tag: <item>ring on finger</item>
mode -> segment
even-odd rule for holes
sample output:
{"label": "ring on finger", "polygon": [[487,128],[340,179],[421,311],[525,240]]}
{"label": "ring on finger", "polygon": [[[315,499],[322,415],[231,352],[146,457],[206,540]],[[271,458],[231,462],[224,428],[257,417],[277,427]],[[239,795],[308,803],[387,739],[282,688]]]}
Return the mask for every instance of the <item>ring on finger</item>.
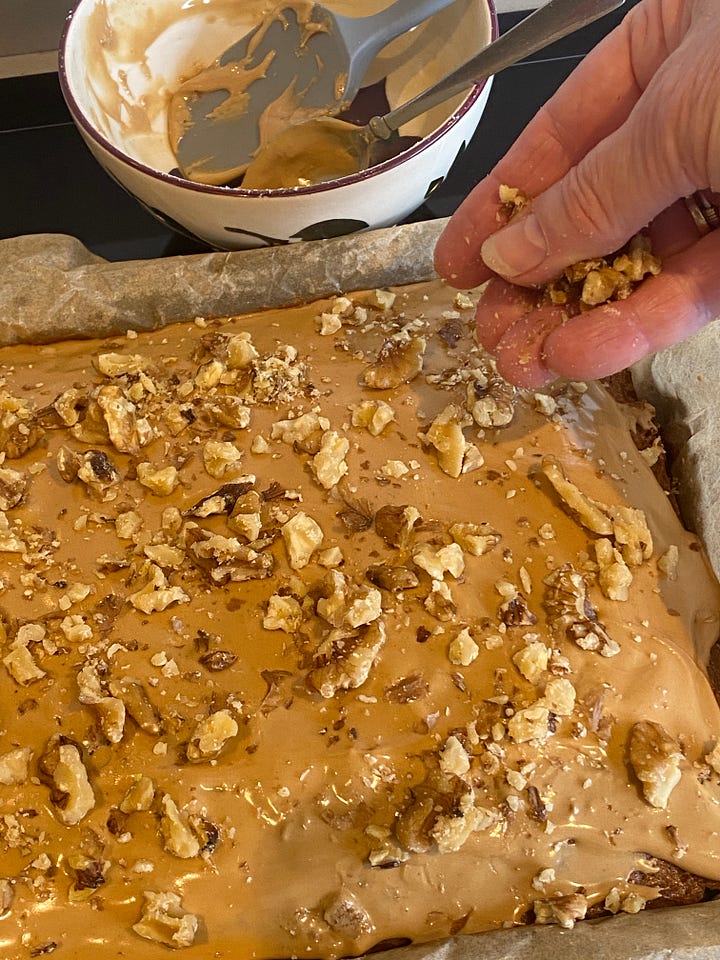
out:
{"label": "ring on finger", "polygon": [[720,227],[720,211],[716,205],[712,203],[709,191],[699,190],[684,199],[686,206],[701,237],[706,235]]}

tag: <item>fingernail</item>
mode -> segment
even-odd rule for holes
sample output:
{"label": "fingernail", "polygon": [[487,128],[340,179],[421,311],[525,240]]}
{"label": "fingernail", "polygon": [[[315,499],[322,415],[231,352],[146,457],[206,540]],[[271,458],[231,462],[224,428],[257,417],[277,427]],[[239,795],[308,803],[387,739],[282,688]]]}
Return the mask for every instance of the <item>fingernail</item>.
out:
{"label": "fingernail", "polygon": [[487,239],[482,246],[481,251],[483,260],[490,269],[507,278],[512,278],[527,272],[539,266],[546,257],[548,253],[544,235],[536,216],[532,212],[516,223],[511,224]]}

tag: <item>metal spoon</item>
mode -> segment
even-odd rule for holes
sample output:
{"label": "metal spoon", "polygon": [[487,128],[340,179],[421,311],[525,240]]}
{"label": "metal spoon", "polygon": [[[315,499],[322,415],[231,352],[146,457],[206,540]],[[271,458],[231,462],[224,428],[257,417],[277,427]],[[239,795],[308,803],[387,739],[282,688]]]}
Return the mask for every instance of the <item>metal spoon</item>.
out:
{"label": "metal spoon", "polygon": [[356,173],[373,165],[373,146],[394,136],[402,125],[457,94],[621,6],[626,0],[550,0],[460,67],[409,101],[384,115],[372,118],[366,126],[359,126],[328,117],[308,121],[288,128],[264,147],[247,169],[242,182],[242,188],[256,190],[294,187],[327,181]]}
{"label": "metal spoon", "polygon": [[312,0],[286,0],[269,13],[258,26],[224,52],[214,64],[188,80],[171,98],[168,111],[168,134],[181,171],[189,180],[220,185],[240,176],[262,142],[295,120],[339,113],[350,105],[372,60],[386,44],[449,5],[455,0],[398,0],[375,15],[357,18],[338,15]]}

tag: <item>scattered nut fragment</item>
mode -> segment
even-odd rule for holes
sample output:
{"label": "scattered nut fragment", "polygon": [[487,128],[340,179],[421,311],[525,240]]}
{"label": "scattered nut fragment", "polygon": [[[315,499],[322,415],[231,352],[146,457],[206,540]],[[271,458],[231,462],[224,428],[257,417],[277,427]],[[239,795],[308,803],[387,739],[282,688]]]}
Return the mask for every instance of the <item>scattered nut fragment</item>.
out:
{"label": "scattered nut fragment", "polygon": [[667,550],[662,556],[658,558],[657,565],[659,572],[668,580],[672,582],[676,581],[678,577],[679,559],[679,550],[677,546],[673,544],[668,546]]}
{"label": "scattered nut fragment", "polygon": [[551,572],[545,579],[545,588],[544,603],[553,631],[559,636],[573,640],[581,649],[597,652],[605,657],[612,657],[620,653],[620,646],[609,634],[598,618],[587,592],[587,580],[568,563]]}
{"label": "scattered nut fragment", "polygon": [[290,566],[295,570],[303,569],[310,561],[314,553],[322,544],[324,537],[321,527],[315,520],[304,512],[300,511],[283,525],[282,534],[288,554]]}
{"label": "scattered nut fragment", "polygon": [[336,638],[338,643],[333,643],[332,634],[316,656],[316,665],[308,675],[308,683],[326,699],[333,697],[338,690],[354,689],[360,687],[366,680],[386,640],[386,630],[382,620],[377,619],[358,633]]}
{"label": "scattered nut fragment", "polygon": [[383,400],[365,400],[352,408],[352,425],[366,428],[372,436],[379,436],[388,425],[395,420],[395,412],[392,406]]}
{"label": "scattered nut fragment", "polygon": [[140,775],[132,785],[128,788],[119,805],[120,810],[124,813],[129,814],[135,812],[145,812],[151,809],[155,794],[155,787],[151,777]]}
{"label": "scattered nut fragment", "polygon": [[374,928],[369,914],[356,898],[345,892],[340,892],[327,906],[323,912],[323,918],[331,929],[349,938],[358,938],[362,935],[371,933]]}
{"label": "scattered nut fragment", "polygon": [[95,806],[95,796],[78,746],[55,734],[48,743],[44,752],[38,761],[39,769],[51,786],[51,800],[59,820],[68,827],[80,822]]}
{"label": "scattered nut fragment", "polygon": [[542,702],[552,713],[558,716],[571,716],[575,707],[576,692],[572,683],[565,677],[550,679],[545,687]]}
{"label": "scattered nut fragment", "polygon": [[588,908],[587,898],[581,894],[576,893],[542,900],[535,900],[534,905],[535,920],[539,924],[557,924],[566,929],[572,929],[576,921],[584,919]]}
{"label": "scattered nut fragment", "polygon": [[428,544],[421,545],[413,554],[412,559],[415,564],[430,575],[435,580],[442,580],[446,572],[457,580],[464,572],[465,564],[462,549],[456,542],[436,550]]}
{"label": "scattered nut fragment", "polygon": [[206,472],[215,479],[219,480],[234,469],[242,458],[242,453],[233,443],[219,440],[208,440],[205,444],[203,450],[203,460]]}
{"label": "scattered nut fragment", "polygon": [[547,706],[539,703],[533,706],[519,710],[508,720],[508,735],[517,743],[523,743],[531,741],[543,741],[550,735],[549,716],[550,712]]}
{"label": "scattered nut fragment", "polygon": [[141,919],[133,925],[133,930],[140,936],[148,940],[160,943],[173,948],[185,948],[193,945],[199,922],[198,916],[183,910],[181,898],[177,894],[166,892],[160,893],[145,891]]}
{"label": "scattered nut fragment", "polygon": [[642,721],[633,725],[630,733],[629,744],[630,763],[637,777],[642,783],[643,795],[646,801],[655,808],[666,809],[671,792],[681,779],[680,764],[684,757],[677,744],[660,724],[652,721]]}
{"label": "scattered nut fragment", "polygon": [[464,627],[451,642],[448,649],[448,655],[451,663],[460,666],[469,666],[477,657],[479,653],[479,649],[478,645],[471,636],[469,628]]}
{"label": "scattered nut fragment", "polygon": [[468,445],[463,433],[464,418],[460,409],[451,403],[436,416],[431,425],[423,436],[424,442],[434,448],[437,452],[437,460],[441,470],[448,475],[455,478],[459,477],[463,471],[464,458]]}
{"label": "scattered nut fragment", "polygon": [[121,699],[109,696],[104,692],[98,673],[92,664],[85,664],[78,673],[77,680],[79,692],[77,697],[81,703],[91,705],[97,710],[104,735],[110,743],[119,743],[123,736],[126,714],[125,705]]}
{"label": "scattered nut fragment", "polygon": [[322,436],[320,448],[311,461],[311,467],[314,475],[320,485],[328,490],[337,485],[349,470],[345,457],[349,449],[349,441],[346,437],[342,437],[334,431],[326,431]]}
{"label": "scattered nut fragment", "polygon": [[606,538],[599,538],[594,544],[596,557],[599,569],[598,581],[603,594],[609,599],[619,601],[627,601],[629,594],[629,589],[633,580],[632,572],[625,562],[619,550],[615,548],[610,540]]}
{"label": "scattered nut fragment", "polygon": [[462,777],[470,770],[470,759],[465,749],[457,737],[453,735],[447,739],[439,755],[440,770],[447,775]]}
{"label": "scattered nut fragment", "polygon": [[101,410],[107,426],[110,440],[115,449],[123,453],[136,454],[154,439],[155,434],[148,420],[137,415],[137,407],[124,396],[119,386],[112,384],[101,388],[97,395],[97,403]]}
{"label": "scattered nut fragment", "polygon": [[147,614],[162,611],[173,604],[178,603],[188,603],[190,598],[181,587],[169,585],[162,569],[155,564],[149,563],[147,572],[148,578],[145,584],[137,591],[129,596],[130,603],[136,608]]}
{"label": "scattered nut fragment", "polygon": [[474,556],[482,556],[488,553],[501,542],[502,536],[486,522],[477,523],[463,522],[453,524],[449,531],[455,542],[459,544],[464,551]]}
{"label": "scattered nut fragment", "polygon": [[542,463],[542,471],[557,492],[570,515],[579,523],[591,532],[611,539],[619,550],[625,563],[630,566],[639,566],[653,554],[653,541],[645,516],[642,511],[622,505],[615,506],[604,504],[585,495],[575,484],[568,480],[559,464],[553,458],[545,457]]}
{"label": "scattered nut fragment", "polygon": [[190,738],[186,750],[187,759],[194,763],[214,759],[222,752],[228,742],[237,735],[239,727],[236,721],[228,709],[223,709],[213,713],[198,723]]}
{"label": "scattered nut fragment", "polygon": [[499,376],[490,361],[485,361],[472,371],[473,377],[468,384],[466,401],[468,410],[477,425],[486,429],[501,428],[509,425],[515,417],[516,388]]}
{"label": "scattered nut fragment", "polygon": [[41,679],[46,676],[46,672],[39,667],[27,646],[21,645],[16,647],[2,659],[8,672],[17,683],[26,686]]}
{"label": "scattered nut fragment", "polygon": [[177,469],[173,464],[163,467],[156,467],[147,462],[137,464],[137,477],[139,482],[157,496],[168,496],[174,491],[180,481]]}
{"label": "scattered nut fragment", "polygon": [[28,486],[29,480],[28,476],[24,473],[7,467],[0,466],[0,510],[7,511],[18,505],[22,501]]}
{"label": "scattered nut fragment", "polygon": [[267,609],[263,618],[263,627],[268,630],[281,630],[289,634],[295,633],[302,622],[303,616],[302,608],[296,597],[274,594],[269,598]]}
{"label": "scattered nut fragment", "polygon": [[187,859],[198,856],[201,848],[198,838],[187,822],[187,818],[181,814],[173,799],[166,793],[162,798],[161,805],[162,813],[160,821],[161,830],[164,838],[164,845],[166,850],[178,858]]}
{"label": "scattered nut fragment", "polygon": [[431,836],[441,854],[454,852],[460,849],[474,832],[481,831],[487,829],[495,823],[497,818],[493,812],[485,808],[475,805],[475,796],[472,788],[462,796],[456,809],[449,815],[442,815],[438,817],[431,831]]}
{"label": "scattered nut fragment", "polygon": [[513,656],[513,662],[523,677],[532,683],[537,683],[548,666],[550,651],[546,644],[540,641],[530,641]]}
{"label": "scattered nut fragment", "polygon": [[404,505],[400,506],[388,505],[379,508],[375,515],[375,529],[378,535],[390,546],[401,549],[407,546],[416,524],[422,518],[415,507]]}
{"label": "scattered nut fragment", "polygon": [[402,384],[411,382],[422,370],[426,341],[423,337],[415,337],[407,338],[398,336],[387,339],[379,351],[375,361],[366,370],[363,377],[364,384],[373,389],[384,390],[396,388]]}
{"label": "scattered nut fragment", "polygon": [[106,882],[106,875],[111,865],[109,861],[97,858],[89,857],[82,853],[74,853],[67,857],[67,864],[75,878],[68,892],[68,899],[72,902],[77,902],[89,899]]}
{"label": "scattered nut fragment", "polygon": [[0,755],[0,784],[11,786],[19,785],[25,783],[28,777],[30,760],[33,752],[29,746],[22,748],[17,748]]}

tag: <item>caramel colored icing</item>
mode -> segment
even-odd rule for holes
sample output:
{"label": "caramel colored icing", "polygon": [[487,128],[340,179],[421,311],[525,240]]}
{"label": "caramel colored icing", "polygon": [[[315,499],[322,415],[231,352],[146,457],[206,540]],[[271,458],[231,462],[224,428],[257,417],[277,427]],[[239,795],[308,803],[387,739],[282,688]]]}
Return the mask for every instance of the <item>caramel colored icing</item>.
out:
{"label": "caramel colored icing", "polygon": [[[316,6],[311,0],[289,0],[272,9],[262,20],[248,47],[245,58],[222,64],[220,58],[182,83],[173,93],[168,104],[168,136],[172,150],[179,157],[178,144],[193,123],[192,107],[199,96],[221,90],[227,94],[207,115],[207,121],[236,119],[256,111],[261,149],[289,126],[326,114],[331,107],[310,108],[303,105],[303,90],[296,90],[296,78],[273,100],[260,110],[253,103],[252,85],[266,75],[278,52],[271,49],[255,67],[250,65],[271,24],[279,20],[287,27],[288,11],[292,11],[298,23],[300,48],[304,47],[313,35],[327,31],[325,24],[311,18]],[[187,166],[182,173],[191,180],[216,185],[229,183],[243,174],[249,164],[246,160],[228,169],[208,171],[204,169],[204,158],[199,158],[198,162]],[[335,92],[339,103],[331,105],[334,112],[340,112],[347,104],[342,103],[342,92],[346,76],[340,74],[335,80]],[[322,63],[318,63],[318,70],[322,70]]]}
{"label": "caramel colored icing", "polygon": [[337,957],[362,953],[382,941],[430,940],[537,920],[570,925],[589,908],[635,911],[657,891],[631,881],[655,857],[713,881],[720,881],[720,712],[701,666],[717,634],[720,593],[696,541],[683,530],[627,430],[627,417],[599,386],[568,385],[549,395],[516,394],[497,377],[472,340],[472,300],[434,284],[355,297],[251,316],[182,324],[141,336],[0,350],[0,612],[0,954],[7,960],[39,956],[147,959],[167,956],[165,943],[197,958]]}

